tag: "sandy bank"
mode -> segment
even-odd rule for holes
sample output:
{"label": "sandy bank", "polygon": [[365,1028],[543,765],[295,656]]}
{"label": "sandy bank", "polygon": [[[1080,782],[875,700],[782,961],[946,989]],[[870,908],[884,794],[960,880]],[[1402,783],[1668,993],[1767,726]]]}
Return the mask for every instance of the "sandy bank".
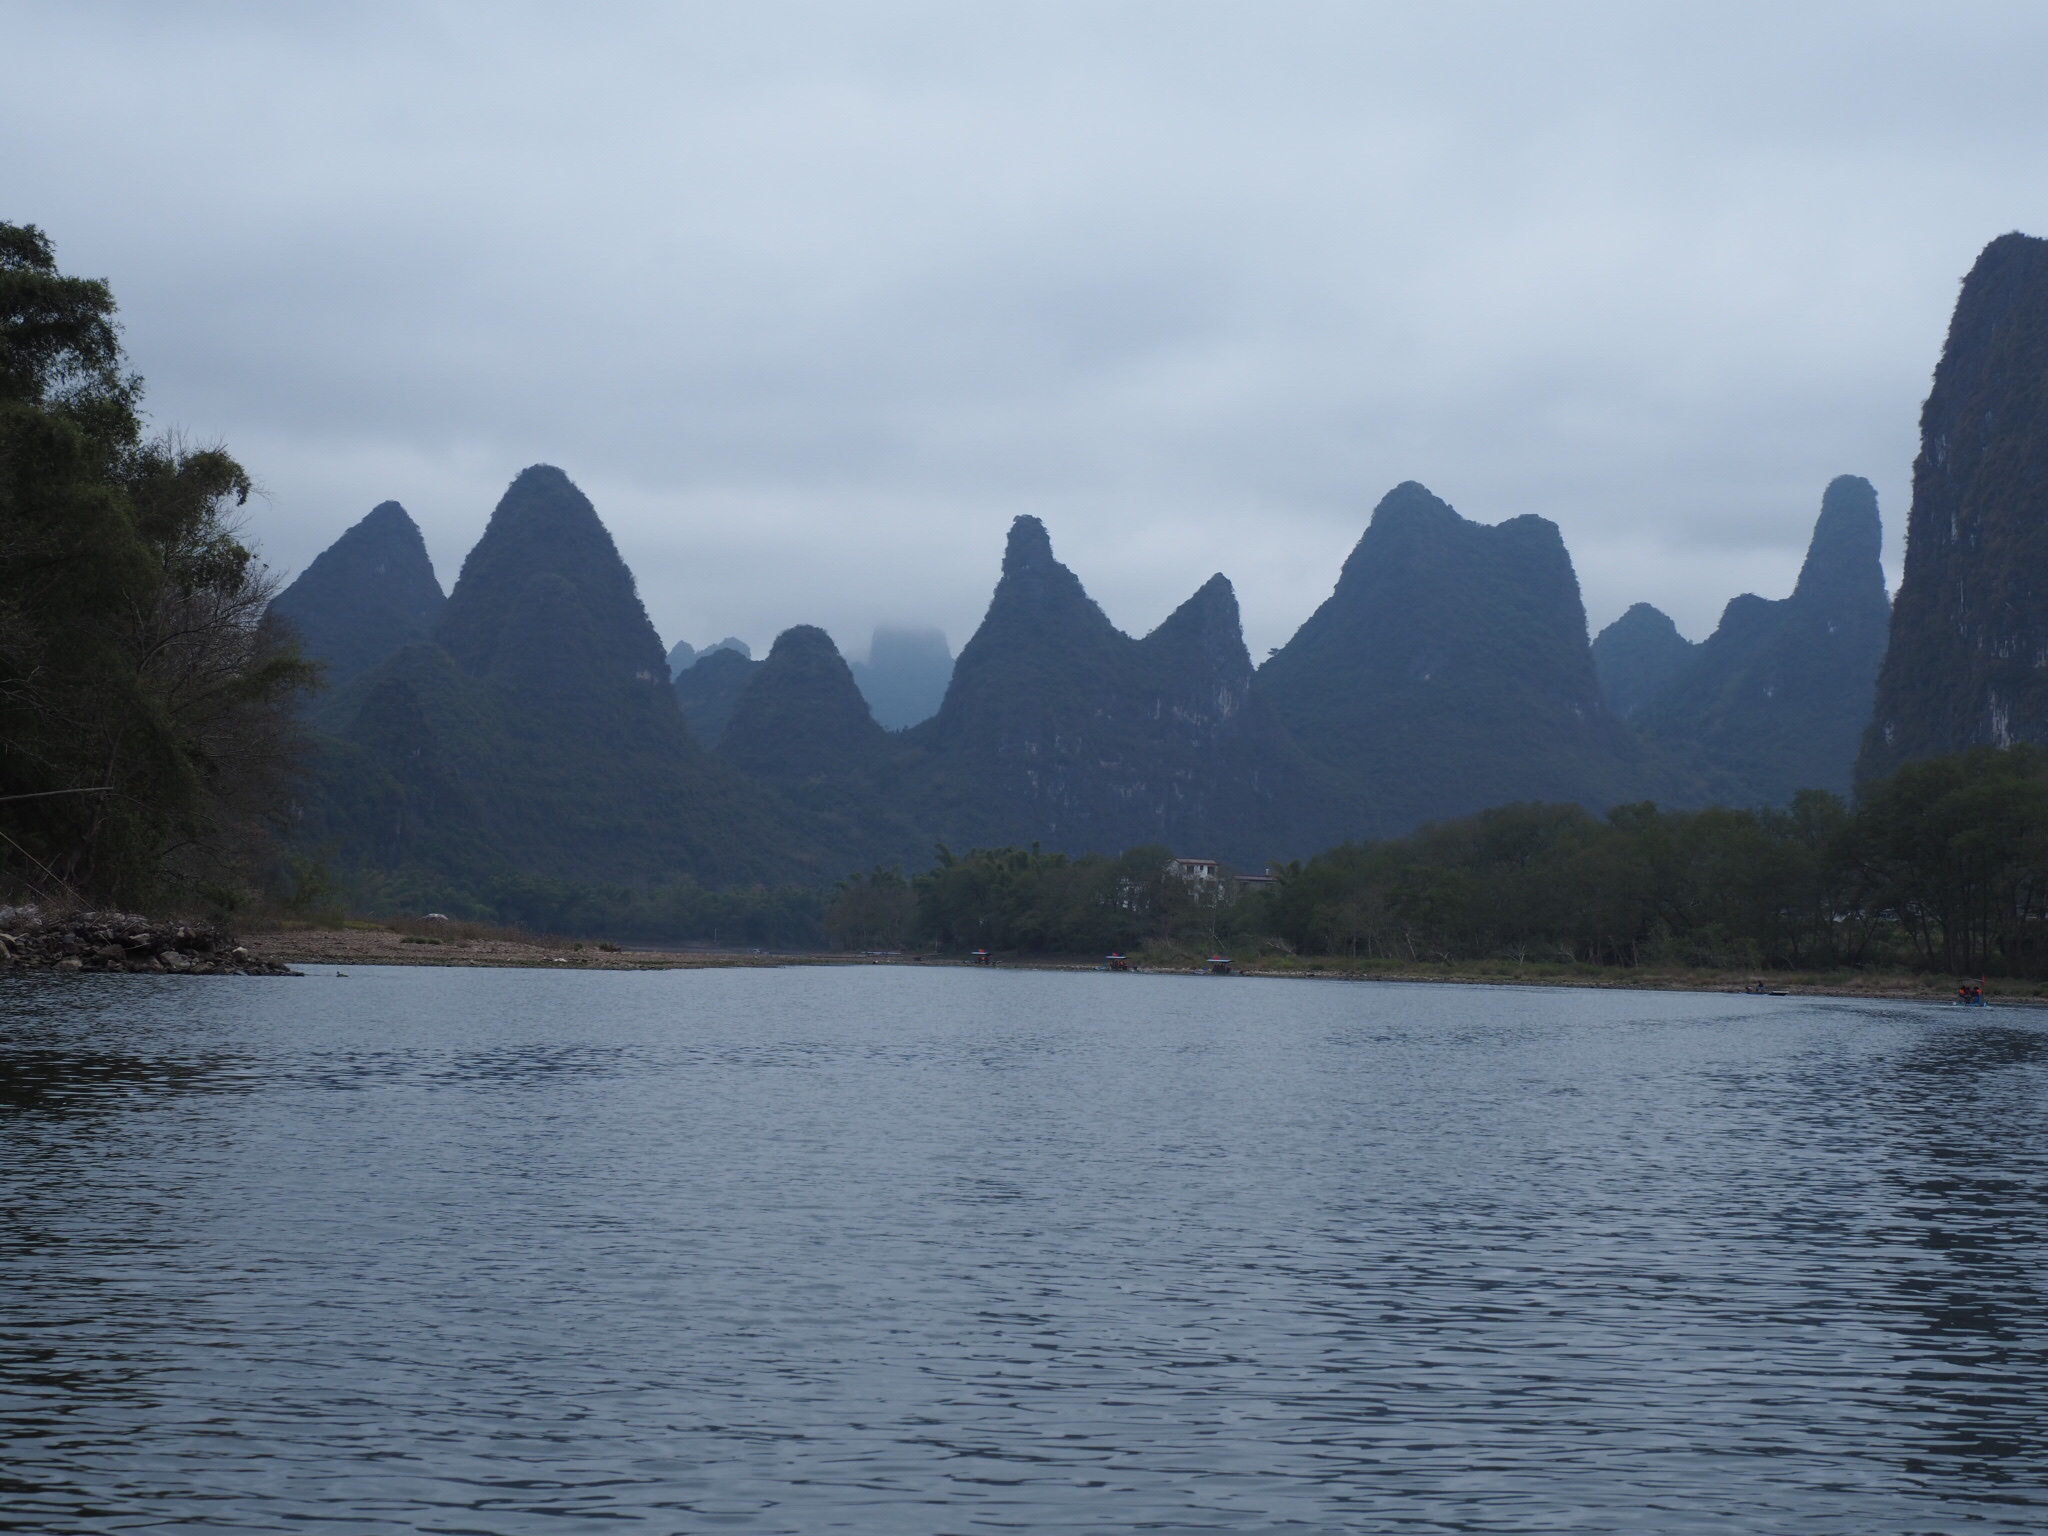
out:
{"label": "sandy bank", "polygon": [[[781,953],[710,949],[604,949],[591,942],[484,936],[424,937],[379,928],[252,931],[243,942],[266,959],[298,966],[405,965],[550,968],[618,971],[874,964],[959,967],[968,964],[964,957],[822,953]],[[1902,973],[1762,976],[1732,972],[1676,971],[1596,972],[1485,966],[1374,968],[1293,963],[1266,965],[1251,963],[1236,968],[1236,979],[1294,978],[1374,984],[1450,984],[1702,992],[1741,995],[1761,986],[1773,995],[1944,1002],[1954,996],[1952,980]],[[999,957],[993,969],[1100,971],[1100,962],[1081,956]],[[2048,1006],[2032,982],[1993,982],[1987,986],[1987,998],[2001,1005]],[[1140,963],[1131,974],[1204,975],[1198,965]]]}

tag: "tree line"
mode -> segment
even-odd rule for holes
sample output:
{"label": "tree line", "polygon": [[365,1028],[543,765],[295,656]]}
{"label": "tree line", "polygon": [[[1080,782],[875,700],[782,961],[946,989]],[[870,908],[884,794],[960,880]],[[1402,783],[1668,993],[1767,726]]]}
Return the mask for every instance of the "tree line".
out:
{"label": "tree line", "polygon": [[1165,847],[1075,858],[1016,847],[940,855],[934,868],[913,878],[882,869],[844,881],[822,921],[838,946],[1097,954],[1157,944],[1216,944],[1299,955],[1405,962],[1546,961],[1630,968],[1815,969],[1907,966],[1962,975],[2048,975],[2048,752],[2021,745],[1911,764],[1849,804],[1823,791],[1801,792],[1786,809],[1671,811],[1636,803],[1597,816],[1576,805],[1509,805],[1384,842],[1345,845],[1275,870],[1277,882],[1235,895],[1172,875]]}

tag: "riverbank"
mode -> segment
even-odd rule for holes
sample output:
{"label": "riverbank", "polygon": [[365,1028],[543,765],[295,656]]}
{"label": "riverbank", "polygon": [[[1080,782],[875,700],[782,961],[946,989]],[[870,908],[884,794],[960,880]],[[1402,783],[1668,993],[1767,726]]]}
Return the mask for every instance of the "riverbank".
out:
{"label": "riverbank", "polygon": [[200,921],[146,917],[140,914],[105,911],[49,911],[37,906],[0,907],[0,970],[211,975],[290,975],[288,966],[254,952],[223,928]]}
{"label": "riverbank", "polygon": [[602,941],[576,940],[468,924],[428,924],[415,920],[400,925],[262,929],[250,932],[246,942],[262,954],[299,966],[401,965],[622,970],[664,970],[846,962],[851,957],[770,954],[750,949],[631,949]]}
{"label": "riverbank", "polygon": [[[412,918],[395,924],[257,929],[243,941],[264,959],[299,966],[337,967],[381,965],[554,968],[617,971],[808,965],[877,965],[960,966],[970,964],[965,956],[908,953],[780,952],[721,947],[637,948],[459,923],[434,923]],[[1279,956],[1248,960],[1232,970],[1239,979],[1291,978],[1393,984],[1451,984],[1812,996],[1942,1002],[1953,996],[1954,979],[1907,972],[1748,972],[1683,968],[1618,968],[1550,963],[1407,963]],[[1091,956],[1017,955],[994,957],[994,969],[1100,971],[1102,960]],[[1998,1003],[2048,1007],[2048,983],[1993,979],[1985,984],[1986,998]],[[1134,974],[1206,975],[1205,958],[1177,952],[1133,957]]]}

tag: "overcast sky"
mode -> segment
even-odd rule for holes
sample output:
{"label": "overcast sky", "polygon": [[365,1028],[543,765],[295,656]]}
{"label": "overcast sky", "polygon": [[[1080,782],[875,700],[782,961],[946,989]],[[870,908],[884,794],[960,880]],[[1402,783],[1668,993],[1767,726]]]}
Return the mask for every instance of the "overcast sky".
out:
{"label": "overcast sky", "polygon": [[43,225],[67,270],[111,279],[157,424],[230,446],[267,490],[252,527],[270,562],[290,574],[381,499],[397,498],[420,520],[445,585],[518,468],[556,462],[589,493],[619,541],[663,639],[766,641],[793,622],[823,623],[857,657],[875,622],[933,622],[959,647],[984,610],[1009,519],[1031,511],[1116,623],[1142,634],[1218,569],[1236,582],[1255,655],[1283,641],[1322,598],[1382,493],[1415,478],[1483,523],[1533,511],[1562,525],[1595,629],[1645,599],[1702,638],[1732,594],[1788,592],[1826,480],[1851,471],[1878,485],[1895,583],[1922,402],[1960,276],[1991,237],[2048,228],[2048,5],[2006,4],[1527,5],[1247,3],[657,5],[1,3],[0,218]]}

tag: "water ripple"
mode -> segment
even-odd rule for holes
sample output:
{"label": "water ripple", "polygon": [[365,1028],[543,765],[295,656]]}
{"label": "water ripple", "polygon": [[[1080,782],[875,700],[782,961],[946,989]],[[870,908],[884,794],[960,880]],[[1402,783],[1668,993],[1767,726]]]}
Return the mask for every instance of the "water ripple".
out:
{"label": "water ripple", "polygon": [[2022,1531],[2048,1526],[2048,1267],[2048,1033],[2028,1015],[1788,1000],[870,969],[564,976],[441,970],[359,972],[349,979],[81,978],[0,987],[0,1529],[437,1532],[1530,1531]]}

